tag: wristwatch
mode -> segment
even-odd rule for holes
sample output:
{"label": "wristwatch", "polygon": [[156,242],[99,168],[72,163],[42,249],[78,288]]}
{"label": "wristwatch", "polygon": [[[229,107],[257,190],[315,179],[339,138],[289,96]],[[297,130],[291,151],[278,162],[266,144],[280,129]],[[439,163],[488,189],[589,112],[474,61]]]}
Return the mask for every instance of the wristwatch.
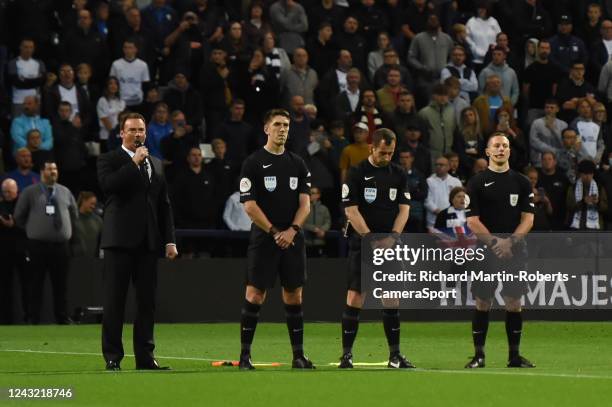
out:
{"label": "wristwatch", "polygon": [[291,228],[295,230],[296,233],[299,233],[301,231],[301,227],[300,226],[296,224],[292,224],[291,227]]}

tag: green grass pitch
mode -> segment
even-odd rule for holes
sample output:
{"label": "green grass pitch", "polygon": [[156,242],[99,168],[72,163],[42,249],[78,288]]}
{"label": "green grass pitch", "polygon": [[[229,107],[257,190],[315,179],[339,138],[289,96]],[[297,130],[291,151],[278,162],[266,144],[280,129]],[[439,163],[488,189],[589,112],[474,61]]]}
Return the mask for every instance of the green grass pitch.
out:
{"label": "green grass pitch", "polygon": [[[236,359],[239,349],[238,324],[158,324],[156,328],[157,356],[162,364],[173,366],[171,372],[140,372],[134,370],[134,358],[129,356],[122,361],[123,372],[106,372],[100,352],[100,327],[95,325],[69,326],[22,326],[0,327],[0,388],[4,388],[0,405],[135,406],[388,406],[497,406],[501,407],[548,406],[612,406],[612,323],[525,322],[522,353],[537,364],[537,369],[521,370],[505,368],[507,353],[503,322],[491,323],[487,345],[487,368],[467,372],[463,367],[472,351],[469,323],[404,323],[402,327],[402,352],[420,368],[414,371],[398,371],[376,366],[358,367],[351,371],[340,371],[329,363],[336,362],[340,355],[340,328],[338,324],[312,323],[305,325],[305,351],[317,366],[317,371],[291,371],[290,366],[290,348],[285,325],[265,323],[258,326],[253,347],[253,362],[282,362],[282,367],[261,367],[252,372],[240,372],[236,367],[211,367],[212,360]],[[354,362],[383,362],[388,355],[381,322],[361,323],[354,353]],[[73,400],[6,400],[6,389],[10,387],[73,387]],[[125,353],[131,353],[131,326],[126,326],[124,332]]]}

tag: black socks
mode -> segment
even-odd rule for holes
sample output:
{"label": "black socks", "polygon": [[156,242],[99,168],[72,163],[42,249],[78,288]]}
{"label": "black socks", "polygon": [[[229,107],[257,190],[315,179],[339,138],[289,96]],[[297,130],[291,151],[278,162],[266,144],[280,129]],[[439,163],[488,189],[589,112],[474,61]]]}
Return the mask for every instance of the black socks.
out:
{"label": "black socks", "polygon": [[509,360],[519,356],[519,350],[520,342],[522,331],[522,312],[506,312],[506,317],[505,324],[508,342],[509,350]]}
{"label": "black socks", "polygon": [[489,323],[489,311],[483,311],[475,310],[474,313],[472,323],[472,332],[473,340],[475,351],[475,356],[484,357],[484,349]]}
{"label": "black socks", "polygon": [[304,323],[303,318],[302,305],[291,305],[285,304],[286,317],[286,321],[294,358],[295,359],[304,356],[303,347],[303,343]]}
{"label": "black socks", "polygon": [[246,299],[242,308],[240,325],[241,329],[241,356],[250,355],[251,344],[252,344],[255,331],[258,321],[261,305],[249,303]]}
{"label": "black socks", "polygon": [[359,325],[359,319],[360,309],[345,304],[345,309],[342,316],[342,340],[343,352],[344,354],[352,352],[352,348],[356,337]]}
{"label": "black socks", "polygon": [[383,325],[389,348],[390,356],[400,353],[400,330],[399,309],[383,309]]}

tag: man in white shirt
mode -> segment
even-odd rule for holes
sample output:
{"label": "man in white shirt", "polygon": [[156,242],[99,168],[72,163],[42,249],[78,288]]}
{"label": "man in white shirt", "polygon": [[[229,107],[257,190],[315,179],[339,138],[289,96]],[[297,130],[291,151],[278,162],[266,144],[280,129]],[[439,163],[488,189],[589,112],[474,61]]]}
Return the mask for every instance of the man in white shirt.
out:
{"label": "man in white shirt", "polygon": [[35,48],[35,44],[33,40],[29,39],[23,39],[20,44],[20,51],[18,57],[10,61],[7,67],[8,77],[9,81],[12,86],[12,113],[13,117],[19,116],[23,111],[23,105],[25,97],[30,96],[35,96],[40,97],[40,88],[44,83],[46,72],[45,64],[42,61],[32,58]]}
{"label": "man in white shirt", "polygon": [[450,191],[455,187],[461,187],[462,185],[460,180],[448,174],[449,168],[449,162],[447,158],[443,157],[438,157],[435,162],[435,173],[430,176],[427,180],[428,190],[428,194],[424,204],[427,212],[426,215],[427,228],[434,227],[436,217],[439,212],[450,206],[449,195]]}
{"label": "man in white shirt", "polygon": [[121,99],[125,102],[128,107],[132,107],[140,105],[143,101],[143,83],[150,82],[149,69],[146,63],[142,60],[136,57],[138,52],[136,45],[133,41],[125,40],[123,46],[123,51],[124,57],[114,61],[111,67],[109,76],[113,76],[118,78],[120,83],[120,93]]}

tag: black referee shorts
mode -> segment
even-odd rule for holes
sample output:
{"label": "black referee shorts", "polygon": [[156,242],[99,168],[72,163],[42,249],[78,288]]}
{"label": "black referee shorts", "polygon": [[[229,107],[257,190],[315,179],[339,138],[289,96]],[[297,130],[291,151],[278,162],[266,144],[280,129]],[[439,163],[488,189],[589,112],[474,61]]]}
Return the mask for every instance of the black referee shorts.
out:
{"label": "black referee shorts", "polygon": [[491,259],[487,260],[488,266],[485,264],[484,274],[491,274],[504,271],[508,274],[515,274],[515,281],[494,281],[490,282],[482,281],[472,281],[471,291],[473,296],[485,300],[493,298],[500,284],[502,284],[501,293],[502,297],[520,298],[528,292],[528,282],[517,280],[519,270],[527,270],[527,263],[526,252],[515,253],[514,258],[506,259]]}
{"label": "black referee shorts", "polygon": [[277,246],[272,236],[253,225],[247,252],[247,267],[246,284],[251,285],[263,291],[275,286],[277,274],[280,278],[281,286],[289,290],[295,289],[303,286],[306,280],[306,253],[303,232],[299,232],[294,239],[294,244],[283,250]]}

